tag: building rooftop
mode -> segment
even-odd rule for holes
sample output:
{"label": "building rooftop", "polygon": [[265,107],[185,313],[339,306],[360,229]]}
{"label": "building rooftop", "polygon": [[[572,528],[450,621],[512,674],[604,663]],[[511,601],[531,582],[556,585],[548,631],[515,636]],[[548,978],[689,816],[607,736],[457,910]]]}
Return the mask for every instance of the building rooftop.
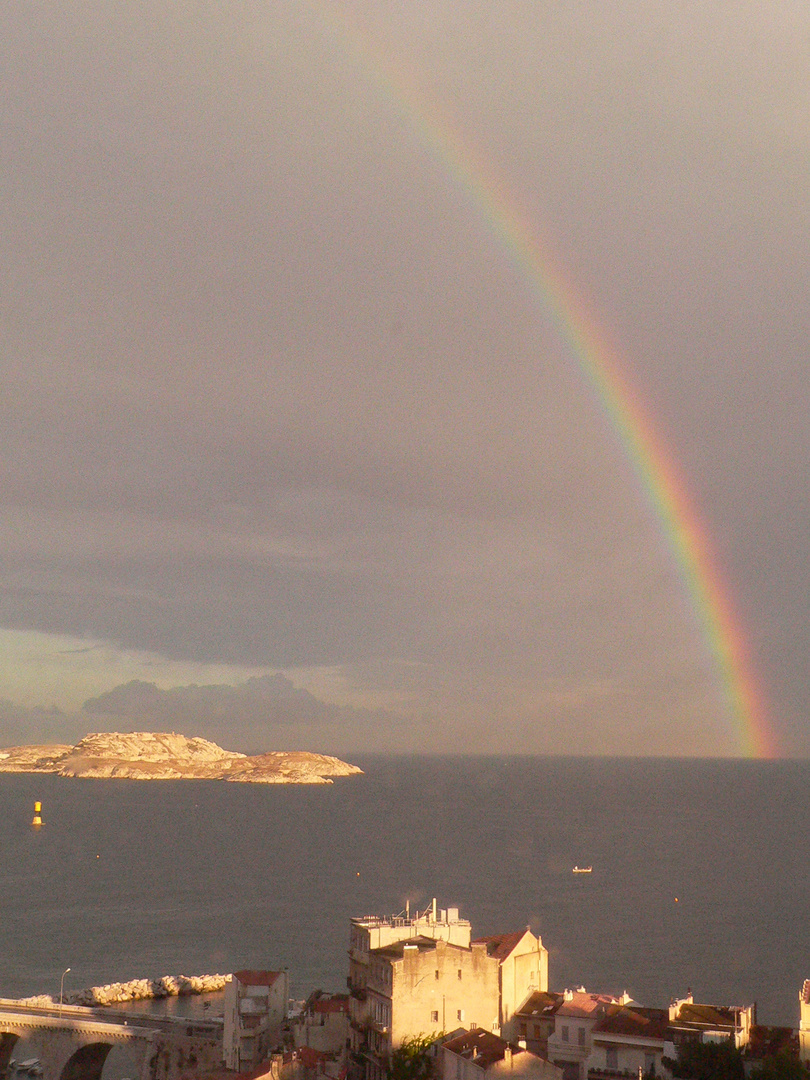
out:
{"label": "building rooftop", "polygon": [[[435,951],[439,944],[439,940],[422,936],[418,936],[396,942],[371,950],[371,955],[391,960],[402,959],[408,950],[416,950],[420,952],[426,952]],[[462,947],[440,942],[444,946],[451,948],[462,948]]]}
{"label": "building rooftop", "polygon": [[682,1024],[715,1028],[734,1028],[739,1025],[741,1015],[745,1010],[739,1007],[715,1006],[685,1002],[681,1004],[675,1016],[671,1022],[675,1024]]}
{"label": "building rooftop", "polygon": [[271,987],[282,973],[278,971],[258,970],[241,970],[233,974],[233,978],[243,985],[250,986],[262,986]]}
{"label": "building rooftop", "polygon": [[514,1015],[529,1018],[543,1016],[553,1016],[564,997],[561,993],[534,991],[523,1003],[517,1011]]}
{"label": "building rooftop", "polygon": [[669,1026],[669,1015],[667,1010],[638,1007],[631,1008],[627,1006],[609,1006],[606,1015],[596,1023],[593,1033],[596,1039],[600,1033],[650,1039],[662,1042],[666,1040]]}
{"label": "building rooftop", "polygon": [[488,955],[496,958],[501,962],[506,959],[524,937],[526,932],[525,931],[514,932],[477,938],[472,943],[486,945]]}
{"label": "building rooftop", "polygon": [[387,916],[372,915],[356,916],[351,919],[351,923],[368,929],[382,927],[403,928],[416,926],[426,923],[436,923],[444,925],[456,924],[466,926],[470,926],[469,920],[460,918],[458,907],[437,908],[435,899],[431,906],[421,912],[417,910],[411,913],[409,908],[399,914]]}
{"label": "building rooftop", "polygon": [[444,1042],[443,1046],[449,1051],[472,1061],[481,1068],[486,1069],[504,1058],[507,1051],[511,1051],[514,1055],[525,1053],[520,1047],[512,1046],[500,1037],[481,1029],[467,1031]]}
{"label": "building rooftop", "polygon": [[583,1018],[596,1016],[605,1011],[607,1006],[620,1004],[617,999],[609,995],[592,994],[581,990],[575,991],[565,991],[562,996],[563,1000],[559,1004],[556,1010],[557,1015]]}
{"label": "building rooftop", "polygon": [[349,1006],[349,999],[348,995],[332,995],[321,997],[313,1001],[310,1007],[313,1014],[327,1014],[343,1012],[348,1012]]}

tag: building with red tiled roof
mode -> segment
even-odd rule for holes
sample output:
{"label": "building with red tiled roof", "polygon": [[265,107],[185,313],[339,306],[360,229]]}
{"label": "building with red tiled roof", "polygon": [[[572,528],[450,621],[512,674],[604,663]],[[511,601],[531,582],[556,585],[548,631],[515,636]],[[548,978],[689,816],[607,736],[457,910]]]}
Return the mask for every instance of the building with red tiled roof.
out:
{"label": "building with red tiled roof", "polygon": [[427,910],[412,917],[410,911],[388,918],[369,916],[352,918],[349,957],[351,1048],[350,1073],[353,1080],[380,1080],[387,1069],[387,1056],[406,1037],[429,1035],[473,1023],[509,1039],[515,1009],[531,993],[548,989],[548,952],[529,929],[471,940],[471,924],[459,917],[458,908],[437,909],[435,900]]}
{"label": "building with red tiled roof", "polygon": [[593,1031],[598,1022],[603,1019],[611,1008],[629,1004],[631,999],[625,993],[620,999],[610,995],[590,993],[581,987],[576,990],[565,990],[556,1004],[549,1008],[549,1016],[553,1014],[554,1028],[547,1039],[547,1052],[549,1060],[562,1069],[565,1080],[586,1080],[588,1064],[593,1048]]}
{"label": "building with red tiled roof", "polygon": [[473,1029],[444,1040],[440,1050],[440,1080],[485,1080],[509,1076],[513,1080],[562,1080],[561,1070],[539,1057],[518,1046],[511,1044],[493,1033]]}
{"label": "building with red tiled roof", "polygon": [[246,969],[233,973],[232,978],[240,983],[244,986],[252,986],[269,987],[273,986],[277,979],[283,977],[284,972],[276,971]]}
{"label": "building with red tiled roof", "polygon": [[673,1001],[669,1007],[669,1019],[671,1038],[676,1048],[681,1042],[698,1039],[703,1042],[730,1039],[738,1049],[745,1047],[750,1040],[750,1029],[756,1022],[756,1006],[718,1006],[695,1003],[691,991],[684,998]]}
{"label": "building with red tiled roof", "polygon": [[535,991],[525,1000],[513,1016],[513,1040],[525,1044],[528,1050],[544,1058],[548,1058],[548,1038],[554,1032],[556,1012],[563,999],[563,994],[559,993]]}
{"label": "building with red tiled roof", "polygon": [[389,919],[367,916],[352,919],[349,956],[350,1040],[349,1074],[353,1080],[384,1080],[392,1051],[406,1038],[440,1033],[459,1026],[475,1024],[487,1029],[499,1027],[499,960],[489,956],[485,944],[471,944],[470,923],[459,918],[458,908],[438,909],[435,902],[427,910],[412,917],[409,911]]}
{"label": "building with red tiled roof", "polygon": [[[301,1012],[295,1019],[292,1025],[293,1040],[297,1049],[310,1049],[327,1056],[331,1068],[320,1067],[321,1074],[335,1075],[346,1065],[346,1045],[349,1033],[349,994],[328,994],[319,990],[312,993],[305,1003]],[[337,1062],[337,1068],[331,1067]]]}
{"label": "building with red tiled roof", "polygon": [[639,1075],[639,1070],[645,1075],[660,1075],[664,1071],[663,1060],[669,1035],[669,1015],[667,1010],[643,1008],[639,1006],[616,1005],[608,1007],[594,1026],[591,1033],[592,1049],[588,1064],[588,1080],[599,1080],[603,1077],[615,1076],[616,1072]]}
{"label": "building with red tiled roof", "polygon": [[474,939],[475,943],[484,945],[489,956],[497,960],[499,964],[499,1021],[500,1033],[504,1038],[514,1039],[516,1027],[513,1017],[516,1011],[531,993],[548,990],[548,951],[543,947],[541,939],[535,936],[528,927],[523,931],[513,932]]}
{"label": "building with red tiled roof", "polygon": [[255,1070],[280,1045],[281,1029],[285,1017],[289,995],[288,971],[242,970],[235,973],[226,985],[224,999],[223,1058],[227,1068],[239,1072]]}

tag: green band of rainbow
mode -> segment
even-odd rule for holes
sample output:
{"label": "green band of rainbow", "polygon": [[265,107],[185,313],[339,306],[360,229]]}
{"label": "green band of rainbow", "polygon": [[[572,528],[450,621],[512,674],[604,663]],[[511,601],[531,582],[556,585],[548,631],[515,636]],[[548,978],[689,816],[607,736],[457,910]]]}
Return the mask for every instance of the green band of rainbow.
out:
{"label": "green band of rainbow", "polygon": [[777,757],[777,742],[768,721],[741,624],[735,613],[712,553],[710,541],[672,456],[657,435],[639,397],[622,368],[621,359],[588,312],[588,308],[558,266],[490,160],[476,150],[420,90],[416,79],[400,64],[396,66],[343,4],[321,0],[317,9],[343,49],[356,54],[358,65],[396,108],[419,139],[448,172],[487,227],[511,257],[523,278],[544,306],[601,405],[654,514],[688,596],[700,630],[716,670],[740,752],[749,758]]}

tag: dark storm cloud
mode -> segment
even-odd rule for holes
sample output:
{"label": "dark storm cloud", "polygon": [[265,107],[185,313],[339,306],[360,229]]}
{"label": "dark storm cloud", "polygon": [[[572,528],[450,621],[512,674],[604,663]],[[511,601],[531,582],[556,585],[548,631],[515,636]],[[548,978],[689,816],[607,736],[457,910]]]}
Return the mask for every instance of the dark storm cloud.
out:
{"label": "dark storm cloud", "polygon": [[297,740],[315,738],[322,747],[325,739],[335,746],[366,745],[381,749],[390,743],[392,731],[402,720],[382,710],[353,709],[326,704],[279,674],[250,679],[238,685],[180,686],[166,691],[138,679],[83,703],[81,714],[91,726],[100,724],[117,729],[174,730],[226,742],[229,749],[262,751],[280,748],[302,748]]}
{"label": "dark storm cloud", "polygon": [[229,749],[247,752],[263,752],[269,749],[323,749],[325,742],[336,749],[362,745],[370,749],[403,748],[395,730],[402,725],[402,718],[382,710],[355,709],[327,704],[282,676],[274,675],[252,678],[236,685],[186,685],[162,691],[153,683],[135,679],[87,701],[76,712],[23,708],[7,701],[0,701],[0,746],[77,742],[90,731],[124,730],[173,731],[217,741]]}

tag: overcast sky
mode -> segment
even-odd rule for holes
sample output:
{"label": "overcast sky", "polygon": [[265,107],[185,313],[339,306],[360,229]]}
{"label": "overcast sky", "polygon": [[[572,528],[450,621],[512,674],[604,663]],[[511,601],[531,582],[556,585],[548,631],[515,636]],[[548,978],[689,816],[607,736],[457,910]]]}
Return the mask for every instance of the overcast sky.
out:
{"label": "overcast sky", "polygon": [[807,372],[810,179],[810,9],[803,0],[609,0],[225,0],[201,3],[107,0],[6,1],[0,37],[1,231],[0,743],[71,740],[98,728],[171,728],[241,749],[737,754],[741,747],[716,668],[657,522],[620,445],[533,287],[404,104],[393,71],[502,176],[527,219],[551,241],[566,272],[589,303],[684,475],[745,631],[782,754],[810,755],[808,508],[810,385]]}

